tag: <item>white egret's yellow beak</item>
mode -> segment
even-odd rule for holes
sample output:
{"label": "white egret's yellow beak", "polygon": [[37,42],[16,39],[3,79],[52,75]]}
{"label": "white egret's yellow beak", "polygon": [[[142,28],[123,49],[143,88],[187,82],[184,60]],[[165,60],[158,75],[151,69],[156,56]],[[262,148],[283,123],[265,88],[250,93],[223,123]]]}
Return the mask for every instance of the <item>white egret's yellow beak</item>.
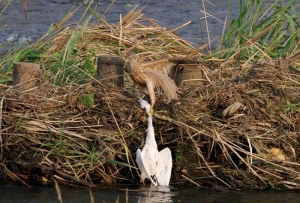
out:
{"label": "white egret's yellow beak", "polygon": [[154,113],[154,109],[152,105],[151,104],[149,111],[147,113],[148,115],[152,117],[152,116]]}

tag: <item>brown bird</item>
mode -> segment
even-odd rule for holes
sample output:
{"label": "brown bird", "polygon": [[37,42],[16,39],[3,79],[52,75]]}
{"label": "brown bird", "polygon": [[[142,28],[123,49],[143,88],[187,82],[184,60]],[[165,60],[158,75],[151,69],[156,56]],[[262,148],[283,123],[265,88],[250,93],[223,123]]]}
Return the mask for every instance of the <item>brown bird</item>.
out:
{"label": "brown bird", "polygon": [[152,108],[156,102],[154,88],[161,88],[165,93],[169,101],[173,99],[177,99],[177,87],[174,81],[167,75],[169,71],[174,64],[170,62],[166,59],[157,60],[152,62],[143,62],[140,60],[138,55],[132,55],[127,58],[128,63],[125,68],[125,71],[129,73],[134,82],[140,86],[145,92],[146,89],[151,101]]}

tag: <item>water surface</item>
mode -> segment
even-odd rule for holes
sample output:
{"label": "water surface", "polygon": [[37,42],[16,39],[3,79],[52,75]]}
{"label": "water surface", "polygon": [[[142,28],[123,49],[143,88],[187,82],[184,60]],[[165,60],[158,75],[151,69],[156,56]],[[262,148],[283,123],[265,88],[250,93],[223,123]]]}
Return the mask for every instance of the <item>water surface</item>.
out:
{"label": "water surface", "polygon": [[[108,185],[97,188],[90,189],[95,202],[116,202],[117,198],[121,202],[127,202],[134,203],[138,202],[155,203],[161,202],[170,203],[178,203],[183,202],[196,203],[200,202],[207,203],[222,203],[226,202],[233,203],[295,203],[300,201],[299,192],[297,191],[277,191],[241,190],[217,190],[201,188],[193,186],[180,186],[174,185],[169,187],[156,187],[132,185],[125,185],[111,186]],[[53,185],[31,185],[31,187],[19,184],[6,182],[0,184],[0,203],[35,203],[40,202],[51,203],[58,202],[56,190]],[[88,188],[81,188],[60,186],[62,197],[64,203],[75,203],[90,202],[90,192]]]}

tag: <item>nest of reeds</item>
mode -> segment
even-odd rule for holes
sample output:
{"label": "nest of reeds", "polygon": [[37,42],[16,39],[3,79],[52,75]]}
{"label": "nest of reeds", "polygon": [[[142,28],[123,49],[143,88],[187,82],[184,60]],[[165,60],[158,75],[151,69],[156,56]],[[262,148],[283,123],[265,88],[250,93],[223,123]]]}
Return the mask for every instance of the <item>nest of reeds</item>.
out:
{"label": "nest of reeds", "polygon": [[[1,165],[0,176],[26,183],[31,179],[46,182],[55,179],[63,183],[74,185],[96,186],[101,183],[118,183],[139,182],[138,170],[135,163],[135,151],[143,145],[145,137],[146,117],[144,111],[140,109],[137,97],[147,97],[134,87],[130,78],[125,74],[125,88],[119,88],[94,79],[95,69],[95,59],[98,54],[107,53],[125,56],[130,52],[143,53],[145,62],[165,57],[186,58],[177,63],[201,69],[203,76],[201,84],[179,87],[178,99],[167,103],[164,96],[158,93],[154,116],[154,126],[159,149],[169,146],[173,155],[172,183],[189,183],[197,185],[210,186],[220,184],[235,188],[250,187],[278,187],[299,188],[300,180],[299,164],[300,100],[300,85],[299,70],[293,66],[298,63],[297,54],[284,58],[261,60],[255,62],[232,60],[225,61],[206,56],[187,42],[159,25],[151,19],[143,17],[141,13],[131,21],[114,25],[104,23],[96,26],[83,25],[76,28],[58,29],[55,34],[37,41],[23,56],[23,60],[41,62],[44,67],[44,82],[36,88],[24,91],[19,91],[8,84],[1,86],[0,96],[1,100]],[[91,101],[87,106],[84,97]],[[38,55],[43,52],[52,54]],[[8,67],[7,76],[11,73]]]}

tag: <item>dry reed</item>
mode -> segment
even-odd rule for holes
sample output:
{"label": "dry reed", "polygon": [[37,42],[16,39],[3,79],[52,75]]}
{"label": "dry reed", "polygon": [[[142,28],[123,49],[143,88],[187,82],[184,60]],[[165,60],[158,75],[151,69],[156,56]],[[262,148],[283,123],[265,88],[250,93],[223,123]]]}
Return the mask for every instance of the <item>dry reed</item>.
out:
{"label": "dry reed", "polygon": [[[22,92],[12,88],[9,84],[1,86],[1,153],[0,176],[26,182],[31,179],[51,181],[53,179],[60,183],[94,187],[102,183],[139,182],[138,172],[134,162],[135,152],[141,145],[145,137],[145,116],[138,103],[137,96],[142,96],[129,79],[128,75],[124,75],[126,83],[123,90],[103,81],[96,81],[93,76],[95,72],[93,64],[91,69],[84,69],[87,62],[93,63],[99,53],[116,54],[125,57],[131,52],[140,53],[144,62],[149,62],[166,57],[184,58],[196,67],[200,64],[205,74],[202,85],[180,87],[178,100],[166,103],[163,95],[158,96],[154,117],[154,121],[159,149],[167,146],[172,150],[174,166],[172,182],[178,184],[185,182],[197,185],[213,186],[219,184],[235,188],[251,187],[256,188],[270,187],[275,188],[283,187],[294,189],[300,187],[299,159],[300,105],[300,87],[299,70],[292,65],[299,64],[299,57],[260,60],[255,62],[230,60],[224,61],[207,56],[187,42],[140,13],[131,11],[118,25],[101,24],[90,26],[85,24],[75,28],[57,28],[56,33],[39,40],[29,48],[48,54],[36,59],[44,64],[44,82],[41,86]],[[93,93],[95,104],[91,107],[85,107],[80,103],[79,96]],[[61,66],[69,62],[76,62],[70,75],[66,74],[66,70],[55,68],[59,57]],[[71,74],[85,74],[85,77],[79,79],[80,85],[74,79]],[[65,77],[59,78],[62,73]],[[249,42],[253,43],[254,37]]]}

